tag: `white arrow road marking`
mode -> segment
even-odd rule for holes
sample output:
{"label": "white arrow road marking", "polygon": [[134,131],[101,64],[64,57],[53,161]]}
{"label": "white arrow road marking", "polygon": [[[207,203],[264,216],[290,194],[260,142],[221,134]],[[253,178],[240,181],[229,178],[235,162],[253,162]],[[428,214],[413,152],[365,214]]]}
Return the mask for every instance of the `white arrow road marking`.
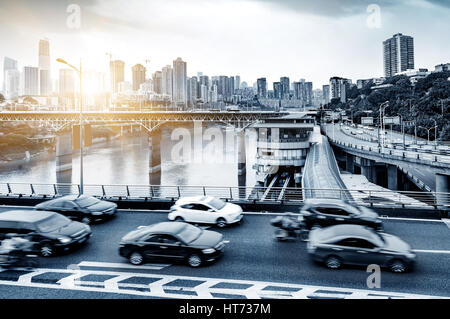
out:
{"label": "white arrow road marking", "polygon": [[21,275],[18,279],[18,283],[25,284],[30,284],[33,277],[45,273],[45,271],[36,271],[23,275]]}
{"label": "white arrow road marking", "polygon": [[149,286],[151,293],[162,294],[166,293],[164,291],[163,285],[164,285],[177,279],[173,277],[166,277],[159,280],[157,281],[149,284]]}
{"label": "white arrow road marking", "polygon": [[80,267],[85,267],[106,268],[131,269],[140,270],[160,270],[167,267],[172,266],[169,264],[147,264],[140,266],[133,265],[125,263],[119,263],[99,262],[87,261],[83,261],[77,265]]}
{"label": "white arrow road marking", "polygon": [[75,281],[82,277],[88,274],[90,274],[83,271],[76,271],[76,272],[69,276],[61,279],[56,283],[59,283],[62,287],[69,288],[76,288]]}
{"label": "white arrow road marking", "polygon": [[104,281],[104,285],[105,289],[112,290],[117,290],[119,289],[118,282],[125,280],[133,276],[132,274],[129,274],[125,275],[121,275]]}

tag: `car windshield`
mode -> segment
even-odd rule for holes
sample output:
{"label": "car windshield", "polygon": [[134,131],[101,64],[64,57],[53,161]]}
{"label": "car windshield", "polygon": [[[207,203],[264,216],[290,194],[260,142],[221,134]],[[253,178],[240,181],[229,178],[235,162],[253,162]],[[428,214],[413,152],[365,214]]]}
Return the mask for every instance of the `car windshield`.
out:
{"label": "car windshield", "polygon": [[217,210],[221,210],[226,204],[225,202],[219,199],[213,198],[208,201],[208,204]]}
{"label": "car windshield", "polygon": [[186,224],[184,228],[182,228],[178,234],[179,238],[186,243],[190,243],[192,242],[200,236],[203,230],[194,226],[187,224]]}
{"label": "car windshield", "polygon": [[37,223],[37,227],[39,231],[45,233],[54,231],[67,225],[71,222],[71,220],[61,215],[57,214],[55,214]]}
{"label": "car windshield", "polygon": [[75,200],[75,202],[81,207],[88,207],[96,204],[100,202],[101,201],[93,197],[82,197]]}

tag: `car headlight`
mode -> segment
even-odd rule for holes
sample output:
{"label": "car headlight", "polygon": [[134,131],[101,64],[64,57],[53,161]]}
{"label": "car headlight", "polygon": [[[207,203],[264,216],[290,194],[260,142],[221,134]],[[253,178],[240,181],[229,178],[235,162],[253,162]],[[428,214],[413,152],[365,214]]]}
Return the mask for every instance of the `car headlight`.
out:
{"label": "car headlight", "polygon": [[68,237],[58,237],[58,240],[62,243],[68,243],[72,240]]}
{"label": "car headlight", "polygon": [[92,211],[91,214],[95,216],[98,216],[103,214],[103,212],[99,211]]}
{"label": "car headlight", "polygon": [[411,252],[409,254],[408,252],[405,256],[409,259],[415,259],[416,258],[416,254]]}
{"label": "car headlight", "polygon": [[204,249],[201,251],[205,254],[211,254],[215,252],[215,249],[211,248],[207,248],[209,249]]}

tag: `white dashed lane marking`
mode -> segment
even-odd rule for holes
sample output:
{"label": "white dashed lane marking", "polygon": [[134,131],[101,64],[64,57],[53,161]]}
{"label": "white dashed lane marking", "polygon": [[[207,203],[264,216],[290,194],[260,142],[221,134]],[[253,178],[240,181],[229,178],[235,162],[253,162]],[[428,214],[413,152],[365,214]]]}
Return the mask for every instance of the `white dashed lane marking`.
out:
{"label": "white dashed lane marking", "polygon": [[144,270],[160,270],[165,268],[171,266],[170,264],[146,264],[141,266],[137,266],[125,263],[120,263],[100,262],[87,261],[83,261],[76,266],[82,267],[103,268],[127,269]]}

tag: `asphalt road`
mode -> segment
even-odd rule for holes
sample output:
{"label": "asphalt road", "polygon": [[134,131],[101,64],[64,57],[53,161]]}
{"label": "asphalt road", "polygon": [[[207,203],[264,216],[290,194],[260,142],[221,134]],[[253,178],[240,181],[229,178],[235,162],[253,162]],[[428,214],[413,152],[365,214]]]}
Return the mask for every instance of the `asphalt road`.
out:
{"label": "asphalt road", "polygon": [[[399,162],[399,165],[403,167],[416,177],[426,185],[433,191],[435,191],[436,187],[435,172],[432,168],[425,165],[405,161],[403,162]],[[335,125],[334,132],[332,123],[325,125],[327,130],[330,137],[333,137],[337,140],[344,142],[351,143],[355,145],[367,147],[372,147],[373,149],[377,149],[378,144],[373,142],[362,140],[356,137],[353,137],[343,133],[341,130],[339,125]],[[354,127],[352,130],[356,130]]]}
{"label": "asphalt road", "polygon": [[[213,279],[217,278],[247,281],[256,281],[286,284],[308,285],[357,289],[367,289],[366,281],[369,274],[365,268],[347,267],[337,271],[332,271],[314,263],[309,259],[304,242],[278,242],[273,239],[273,228],[270,224],[270,220],[274,216],[260,215],[246,215],[242,224],[222,229],[209,228],[221,232],[229,242],[222,258],[215,263],[194,269],[184,265],[172,265],[164,266],[159,269],[114,269],[113,271],[131,273],[138,275],[184,276]],[[407,242],[416,250],[426,250],[418,253],[417,265],[413,273],[395,274],[382,270],[380,291],[396,292],[450,297],[450,281],[448,265],[450,264],[450,230],[446,224],[440,221],[431,222],[403,220],[385,220],[385,231],[399,236]],[[39,268],[68,270],[83,262],[102,262],[128,264],[127,260],[118,255],[118,243],[123,235],[141,225],[146,225],[167,220],[167,212],[128,212],[120,211],[114,219],[97,225],[92,225],[93,236],[87,244],[65,255],[49,258],[40,258]],[[0,297],[6,298],[142,298],[147,296],[139,295],[112,293],[108,291],[75,291],[71,289],[54,289],[45,286],[34,287],[16,282],[18,275],[15,271],[0,272]],[[96,270],[113,270],[106,268],[90,268]],[[91,280],[99,280],[99,276]],[[80,268],[89,270],[89,267]]]}

